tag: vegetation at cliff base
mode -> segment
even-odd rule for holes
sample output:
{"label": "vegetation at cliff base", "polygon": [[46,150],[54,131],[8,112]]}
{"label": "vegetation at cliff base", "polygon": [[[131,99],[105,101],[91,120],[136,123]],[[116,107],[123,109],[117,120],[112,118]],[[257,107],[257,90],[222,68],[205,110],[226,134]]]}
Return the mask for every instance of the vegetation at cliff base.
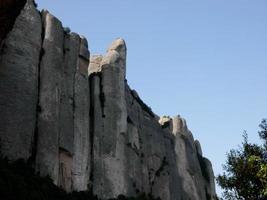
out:
{"label": "vegetation at cliff base", "polygon": [[[65,191],[53,184],[52,180],[48,177],[40,177],[39,175],[35,174],[33,169],[25,161],[21,160],[12,163],[5,159],[0,156],[0,199],[3,200],[97,200],[98,198],[91,193],[87,191],[83,192],[75,192],[68,194]],[[120,194],[117,199],[120,200],[151,200],[155,199],[150,195],[146,195],[142,193],[138,195],[138,197],[127,198]]]}
{"label": "vegetation at cliff base", "polygon": [[241,146],[237,149],[232,149],[227,155],[227,159],[226,163],[223,167],[225,172],[217,177],[218,184],[224,189],[223,197],[228,200],[267,200],[267,120],[265,119],[261,121],[260,127],[259,136],[263,143],[262,145],[254,144],[248,142],[247,135],[245,132],[244,136],[244,140]]}

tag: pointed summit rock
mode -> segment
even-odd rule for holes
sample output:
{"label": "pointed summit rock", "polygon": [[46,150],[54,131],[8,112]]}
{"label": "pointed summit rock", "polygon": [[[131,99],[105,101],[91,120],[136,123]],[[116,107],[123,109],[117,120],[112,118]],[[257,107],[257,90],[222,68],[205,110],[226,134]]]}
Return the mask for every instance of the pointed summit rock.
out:
{"label": "pointed summit rock", "polygon": [[120,57],[124,60],[126,60],[127,53],[127,49],[125,41],[121,38],[117,38],[119,39],[114,40],[111,44],[107,50],[107,52],[115,51],[118,52]]}
{"label": "pointed summit rock", "polygon": [[122,78],[126,79],[125,78],[126,74],[126,60],[127,50],[126,45],[123,39],[119,38],[112,42],[110,46],[107,50],[107,52],[105,56],[103,58],[101,64],[102,68],[106,67],[107,66],[119,68]]}

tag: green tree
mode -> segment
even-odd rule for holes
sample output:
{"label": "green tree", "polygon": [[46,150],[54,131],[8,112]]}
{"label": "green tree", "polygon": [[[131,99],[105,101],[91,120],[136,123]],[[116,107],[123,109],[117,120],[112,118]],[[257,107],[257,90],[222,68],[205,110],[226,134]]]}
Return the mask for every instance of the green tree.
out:
{"label": "green tree", "polygon": [[223,166],[224,171],[223,174],[217,177],[217,183],[221,186],[224,191],[223,193],[223,197],[228,200],[267,200],[267,122],[265,118],[258,127],[260,127],[259,136],[264,144],[262,145],[255,144],[249,143],[247,137],[246,131],[243,136],[244,140],[241,146],[237,149],[233,149],[227,154],[227,158],[226,162]]}

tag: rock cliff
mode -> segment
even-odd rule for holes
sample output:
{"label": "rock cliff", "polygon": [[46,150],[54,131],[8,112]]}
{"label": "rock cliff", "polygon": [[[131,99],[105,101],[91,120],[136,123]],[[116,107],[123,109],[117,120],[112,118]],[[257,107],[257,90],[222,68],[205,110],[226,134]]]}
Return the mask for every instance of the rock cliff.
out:
{"label": "rock cliff", "polygon": [[117,39],[110,46],[105,55],[96,55],[90,56],[87,41],[84,37],[64,29],[61,22],[47,11],[39,12],[36,8],[33,0],[21,1],[9,0],[7,4],[1,5],[1,9],[10,10],[14,9],[12,17],[0,16],[0,22],[4,24],[0,37],[0,149],[2,154],[11,160],[24,159],[31,163],[40,175],[51,177],[55,184],[63,188],[67,191],[81,191],[90,190],[101,199],[114,198],[121,194],[128,196],[135,196],[139,193],[143,192],[165,200],[216,200],[214,177],[211,162],[202,155],[200,143],[194,139],[184,120],[180,116],[172,117],[158,117],[141,99],[136,92],[129,87],[126,80],[126,60],[127,52],[126,45],[123,39]]}

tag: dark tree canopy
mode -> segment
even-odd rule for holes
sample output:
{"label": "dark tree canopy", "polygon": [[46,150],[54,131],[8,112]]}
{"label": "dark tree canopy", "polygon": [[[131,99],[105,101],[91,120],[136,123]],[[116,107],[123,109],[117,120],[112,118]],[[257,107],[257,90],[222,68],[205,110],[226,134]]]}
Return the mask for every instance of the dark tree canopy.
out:
{"label": "dark tree canopy", "polygon": [[263,142],[263,145],[253,144],[248,142],[247,135],[245,132],[243,136],[244,140],[241,146],[237,149],[233,149],[227,154],[227,158],[226,162],[223,166],[224,171],[223,174],[218,176],[217,179],[218,184],[222,187],[224,191],[223,196],[225,199],[232,200],[267,200],[267,122],[265,118],[258,127],[260,127],[259,136]]}

